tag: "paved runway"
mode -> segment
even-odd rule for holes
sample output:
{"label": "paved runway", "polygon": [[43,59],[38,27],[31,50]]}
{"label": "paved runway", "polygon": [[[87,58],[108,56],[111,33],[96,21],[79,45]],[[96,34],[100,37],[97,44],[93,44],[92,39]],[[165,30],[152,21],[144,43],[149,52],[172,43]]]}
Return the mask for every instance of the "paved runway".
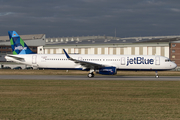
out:
{"label": "paved runway", "polygon": [[105,76],[97,75],[93,78],[89,78],[85,75],[0,75],[0,79],[14,79],[35,80],[141,80],[146,81],[148,80],[155,81],[159,80],[164,81],[180,81],[180,76],[161,76],[158,78],[153,77],[155,76]]}

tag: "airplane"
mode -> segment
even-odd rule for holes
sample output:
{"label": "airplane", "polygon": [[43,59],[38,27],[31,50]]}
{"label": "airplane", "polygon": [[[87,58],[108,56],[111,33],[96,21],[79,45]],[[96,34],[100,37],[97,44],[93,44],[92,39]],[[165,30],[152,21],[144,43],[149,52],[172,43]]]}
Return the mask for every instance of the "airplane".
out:
{"label": "airplane", "polygon": [[34,54],[26,44],[15,31],[8,31],[9,36],[12,49],[13,53],[13,55],[6,55],[5,58],[7,61],[11,61],[27,65],[38,68],[46,69],[67,70],[78,70],[89,71],[88,75],[87,75],[89,78],[94,77],[94,72],[99,74],[106,75],[114,75],[116,74],[118,70],[142,71],[155,71],[156,74],[155,77],[159,78],[157,70],[158,71],[162,71],[169,70],[176,68],[177,65],[169,59],[169,58],[157,55],[95,55],[73,54],[68,54],[63,48],[64,54]]}

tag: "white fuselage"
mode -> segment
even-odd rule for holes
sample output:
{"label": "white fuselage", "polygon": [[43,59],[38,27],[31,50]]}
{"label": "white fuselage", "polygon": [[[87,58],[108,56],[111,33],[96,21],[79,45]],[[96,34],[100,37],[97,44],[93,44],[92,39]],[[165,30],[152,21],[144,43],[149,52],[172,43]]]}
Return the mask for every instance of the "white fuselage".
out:
{"label": "white fuselage", "polygon": [[[117,70],[151,70],[155,71],[164,70],[168,70],[172,69],[176,67],[176,65],[174,62],[168,61],[170,60],[166,57],[158,56],[151,55],[153,56],[145,55],[90,55],[74,54],[70,54],[70,56],[74,59],[100,64],[110,66],[116,67]],[[73,61],[69,60],[68,60],[65,54],[24,54],[22,55],[16,55],[6,56],[7,61],[13,61],[15,62],[24,64],[35,67],[49,69],[67,69],[65,70],[72,69],[83,70],[88,69]],[[21,58],[25,58],[24,59],[23,61],[15,59],[14,57],[10,57],[13,56]]]}

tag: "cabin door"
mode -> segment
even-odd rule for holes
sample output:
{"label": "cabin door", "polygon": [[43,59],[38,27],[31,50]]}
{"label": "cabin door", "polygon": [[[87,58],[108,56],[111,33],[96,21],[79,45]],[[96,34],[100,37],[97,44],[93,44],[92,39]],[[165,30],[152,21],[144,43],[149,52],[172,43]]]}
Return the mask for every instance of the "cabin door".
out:
{"label": "cabin door", "polygon": [[77,57],[79,58],[77,59],[82,61],[82,57]]}
{"label": "cabin door", "polygon": [[125,57],[122,57],[121,60],[121,65],[125,65]]}
{"label": "cabin door", "polygon": [[33,55],[32,58],[32,64],[37,64],[37,55]]}
{"label": "cabin door", "polygon": [[157,56],[155,58],[155,63],[156,65],[160,65],[160,58],[161,57]]}

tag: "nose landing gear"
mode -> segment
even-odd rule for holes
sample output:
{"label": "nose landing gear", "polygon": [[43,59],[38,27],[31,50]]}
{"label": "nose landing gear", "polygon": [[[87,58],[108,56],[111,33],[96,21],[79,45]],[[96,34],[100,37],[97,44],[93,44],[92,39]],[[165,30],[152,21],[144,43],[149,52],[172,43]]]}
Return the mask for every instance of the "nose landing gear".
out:
{"label": "nose landing gear", "polygon": [[155,71],[155,78],[159,78],[158,73],[158,71]]}

